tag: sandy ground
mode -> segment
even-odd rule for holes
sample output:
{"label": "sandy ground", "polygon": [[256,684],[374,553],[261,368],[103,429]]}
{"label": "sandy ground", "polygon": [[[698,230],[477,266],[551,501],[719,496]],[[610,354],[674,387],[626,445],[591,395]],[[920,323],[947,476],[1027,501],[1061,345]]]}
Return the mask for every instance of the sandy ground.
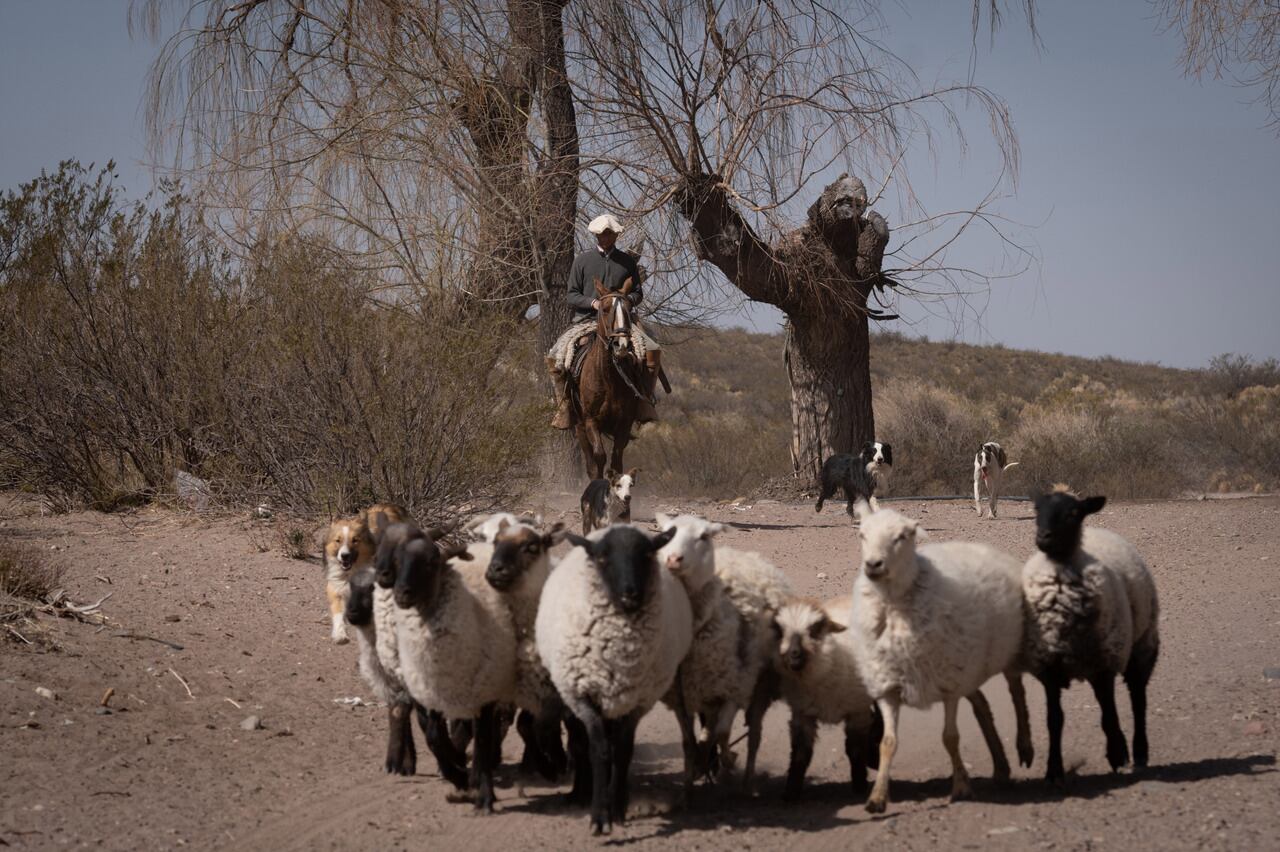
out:
{"label": "sandy ground", "polygon": [[[257,550],[261,526],[249,520],[212,520],[151,510],[128,515],[34,516],[29,506],[0,497],[0,534],[46,547],[67,564],[66,586],[77,601],[106,600],[107,628],[48,618],[39,625],[59,650],[0,637],[0,847],[316,849],[594,847],[585,812],[560,805],[554,788],[502,774],[498,815],[479,818],[466,802],[452,802],[423,747],[416,778],[392,778],[381,772],[386,711],[339,701],[369,694],[355,672],[354,647],[329,644],[320,565]],[[766,775],[757,796],[703,787],[690,810],[676,808],[680,749],[673,716],[659,707],[640,726],[631,819],[606,842],[714,849],[831,847],[886,842],[894,848],[1280,849],[1280,777],[1276,765],[1280,704],[1280,665],[1280,498],[1224,501],[1111,504],[1095,522],[1129,536],[1148,558],[1160,586],[1163,647],[1150,692],[1152,767],[1144,773],[1109,773],[1091,691],[1079,684],[1066,695],[1065,757],[1072,776],[1065,794],[1043,784],[1045,741],[1042,694],[1030,683],[1037,761],[1003,789],[990,782],[990,759],[967,710],[960,744],[975,776],[976,801],[951,804],[939,712],[905,715],[888,814],[872,818],[850,792],[840,733],[823,729],[802,803],[779,800],[788,751],[785,708],[776,705],[767,718],[761,765]],[[766,554],[785,568],[800,593],[827,598],[850,589],[857,539],[838,505],[817,516],[810,506],[769,502],[736,506],[665,502],[640,490],[635,517],[646,523],[654,510],[693,509],[732,525],[725,542]],[[973,538],[1027,554],[1033,537],[1029,505],[1005,502],[1000,521],[978,520],[966,504],[900,502],[897,507],[923,520],[934,540]],[[999,678],[986,686],[1011,757],[1013,713]],[[124,630],[170,640],[183,649],[113,635]],[[539,508],[554,517],[572,501],[565,496]],[[113,687],[112,714],[99,713],[99,701]],[[250,714],[262,717],[261,731],[240,728]],[[505,744],[508,761],[519,753],[514,733]],[[1132,730],[1122,698],[1122,725]]]}

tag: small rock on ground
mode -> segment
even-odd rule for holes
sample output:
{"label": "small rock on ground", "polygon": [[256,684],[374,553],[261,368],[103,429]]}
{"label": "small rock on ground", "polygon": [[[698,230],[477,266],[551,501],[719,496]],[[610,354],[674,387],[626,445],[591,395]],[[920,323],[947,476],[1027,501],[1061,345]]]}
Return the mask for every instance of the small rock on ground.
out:
{"label": "small rock on ground", "polygon": [[253,731],[262,729],[261,718],[255,715],[251,715],[243,720],[240,724],[240,729],[248,731]]}

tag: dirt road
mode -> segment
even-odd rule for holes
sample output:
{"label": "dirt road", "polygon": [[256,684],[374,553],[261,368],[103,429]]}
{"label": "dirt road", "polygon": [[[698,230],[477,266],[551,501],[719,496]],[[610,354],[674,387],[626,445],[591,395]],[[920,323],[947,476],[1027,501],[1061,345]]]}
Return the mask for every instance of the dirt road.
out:
{"label": "dirt road", "polygon": [[[522,783],[504,768],[498,815],[477,818],[467,803],[451,802],[423,747],[416,778],[392,778],[381,773],[386,711],[341,701],[369,693],[356,674],[353,647],[329,644],[320,565],[256,551],[254,521],[211,521],[154,510],[114,517],[88,513],[39,518],[24,504],[0,499],[1,535],[37,544],[66,563],[68,591],[82,603],[113,593],[102,608],[112,621],[105,629],[64,620],[43,622],[58,651],[0,637],[0,846],[36,849],[61,847],[295,849],[595,847],[584,811],[562,807],[550,786]],[[779,800],[788,751],[785,708],[776,705],[767,718],[761,765],[766,775],[757,797],[704,788],[689,811],[675,808],[680,752],[674,717],[659,707],[640,726],[631,819],[607,841],[711,849],[830,847],[889,843],[887,848],[1280,849],[1280,670],[1280,498],[1112,504],[1094,521],[1129,536],[1149,560],[1161,592],[1163,648],[1150,691],[1151,769],[1110,774],[1091,691],[1079,684],[1066,695],[1065,757],[1072,776],[1066,795],[1041,783],[1046,745],[1040,689],[1029,683],[1038,760],[1006,789],[991,784],[989,756],[967,710],[960,746],[974,773],[977,801],[951,804],[939,713],[909,713],[904,718],[888,814],[872,818],[849,792],[841,735],[829,728],[820,736],[804,801],[786,805]],[[654,510],[692,509],[733,525],[724,542],[765,553],[784,567],[800,593],[824,598],[848,591],[857,541],[839,505],[815,516],[812,507],[767,502],[736,507],[666,501],[640,491],[636,521],[648,522]],[[979,520],[964,503],[886,503],[923,520],[933,539],[985,540],[1022,555],[1031,549],[1032,523],[1028,504],[1005,503],[1002,520]],[[1012,756],[1012,713],[1004,683],[997,678],[985,688]],[[183,649],[115,635],[125,631],[178,643]],[[107,687],[115,690],[111,714],[99,713],[99,701]],[[570,499],[538,507],[554,517]],[[261,717],[262,730],[240,727],[250,715]],[[508,760],[519,753],[515,735],[505,745]],[[1126,700],[1121,701],[1122,725],[1130,732]]]}

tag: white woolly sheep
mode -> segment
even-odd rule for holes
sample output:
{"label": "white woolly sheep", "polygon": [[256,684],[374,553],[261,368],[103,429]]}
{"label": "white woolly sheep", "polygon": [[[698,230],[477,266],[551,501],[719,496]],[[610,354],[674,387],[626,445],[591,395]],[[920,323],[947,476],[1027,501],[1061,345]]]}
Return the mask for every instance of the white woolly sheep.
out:
{"label": "white woolly sheep", "polygon": [[766,661],[760,666],[752,696],[744,714],[748,735],[747,760],[743,777],[743,788],[750,791],[760,744],[764,717],[771,704],[781,697],[777,671],[771,662],[774,637],[772,626],[775,616],[792,597],[790,583],[782,572],[758,553],[738,550],[731,547],[719,546],[715,549],[716,573],[725,585],[727,595],[741,614],[747,630],[750,658]]}
{"label": "white woolly sheep", "polygon": [[779,695],[776,675],[771,664],[772,620],[791,593],[784,574],[758,555],[712,544],[724,526],[690,514],[672,518],[659,513],[655,518],[662,529],[676,529],[675,537],[661,550],[660,561],[681,579],[693,602],[695,633],[694,646],[681,671],[689,713],[702,713],[709,735],[705,753],[693,755],[693,730],[682,731],[686,752],[686,773],[710,769],[719,760],[722,773],[728,771],[734,759],[728,743],[736,710],[745,709],[748,734],[748,755],[743,780],[743,789],[750,789],[760,742],[763,715]]}
{"label": "white woolly sheep", "polygon": [[798,599],[782,607],[774,621],[776,648],[775,664],[780,674],[781,694],[791,709],[790,731],[791,751],[785,791],[785,798],[796,799],[801,792],[806,772],[812,758],[818,723],[842,724],[845,732],[845,752],[850,764],[851,780],[855,794],[864,795],[867,791],[867,771],[877,764],[876,752],[881,730],[874,709],[875,705],[859,673],[853,634],[847,630],[852,602],[848,595],[822,604]]}
{"label": "white woolly sheep", "polygon": [[465,528],[475,542],[493,543],[500,531],[506,527],[524,525],[532,528],[540,525],[541,521],[539,517],[519,517],[509,512],[498,512],[488,515],[480,516],[470,522]]}
{"label": "white woolly sheep", "polygon": [[861,526],[862,569],[854,584],[852,629],[859,670],[870,693],[877,701],[884,724],[876,782],[866,806],[870,812],[881,812],[886,808],[891,767],[896,747],[900,706],[925,708],[941,700],[945,707],[943,741],[953,766],[952,800],[971,796],[969,778],[959,754],[956,715],[959,699],[968,697],[991,752],[997,780],[1009,778],[1009,767],[986,700],[978,688],[995,673],[1005,673],[1018,715],[1018,756],[1025,765],[1031,761],[1030,734],[1017,659],[1023,626],[1020,567],[1015,559],[983,544],[956,542],[916,547],[918,523],[890,509],[864,515]]}
{"label": "white woolly sheep", "polygon": [[1133,759],[1137,767],[1147,766],[1146,689],[1159,654],[1158,603],[1154,580],[1137,550],[1124,538],[1108,530],[1083,527],[1085,517],[1103,508],[1106,497],[1080,498],[1060,490],[1036,498],[1037,549],[1023,567],[1023,589],[1027,613],[1024,652],[1027,667],[1045,686],[1050,744],[1046,779],[1060,783],[1064,777],[1061,750],[1063,715],[1060,692],[1077,679],[1089,680],[1099,703],[1106,740],[1106,755],[1113,771],[1129,762],[1129,752],[1116,710],[1114,677],[1122,673],[1129,691],[1134,722]]}
{"label": "white woolly sheep", "polygon": [[[724,582],[716,575],[713,537],[723,526],[689,514],[672,518],[659,513],[655,518],[661,530],[674,532],[672,539],[658,553],[659,562],[681,581],[690,599],[694,629],[692,645],[673,687],[662,700],[676,712],[681,725],[687,795],[696,777],[711,770],[710,761],[713,747],[721,760],[720,775],[727,774],[730,760],[729,739],[733,721],[739,709],[748,706],[764,659],[750,657],[750,636],[741,614],[727,595]],[[702,719],[705,741],[700,743],[693,726],[695,717]]]}
{"label": "white woolly sheep", "polygon": [[570,723],[585,729],[590,757],[583,753],[582,738],[569,737],[575,765],[575,794],[584,794],[587,777],[591,784],[591,825],[593,835],[610,832],[613,820],[624,821],[629,795],[629,772],[637,723],[671,686],[692,642],[692,614],[688,597],[679,581],[657,563],[657,552],[673,537],[674,531],[663,532],[652,538],[631,525],[614,525],[584,538],[571,534],[567,537],[577,546],[560,563],[544,587],[535,629],[538,652],[561,696],[576,719]]}
{"label": "white woolly sheep", "polygon": [[560,736],[560,722],[565,708],[538,654],[535,639],[535,622],[542,591],[553,565],[551,550],[564,536],[564,524],[556,523],[545,533],[530,525],[502,523],[496,533],[485,575],[489,584],[503,596],[511,612],[516,635],[515,700],[519,713],[516,726],[526,746],[521,764],[525,771],[535,770],[550,782],[557,779],[567,770],[567,759]]}

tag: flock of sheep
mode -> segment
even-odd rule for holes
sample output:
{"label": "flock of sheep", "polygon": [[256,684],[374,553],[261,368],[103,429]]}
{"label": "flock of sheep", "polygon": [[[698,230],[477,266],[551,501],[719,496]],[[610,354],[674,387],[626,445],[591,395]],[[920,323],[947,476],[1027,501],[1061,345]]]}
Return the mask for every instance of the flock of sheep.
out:
{"label": "flock of sheep", "polygon": [[[343,619],[355,630],[361,674],[390,711],[387,771],[412,774],[416,760],[410,719],[416,714],[444,779],[473,792],[476,807],[489,812],[494,804],[493,774],[511,717],[525,745],[522,767],[555,781],[572,771],[571,800],[590,805],[592,833],[606,833],[626,816],[636,724],[659,701],[674,711],[682,733],[685,795],[703,778],[725,783],[737,772],[729,734],[739,711],[745,712],[747,751],[740,782],[750,791],[765,711],[778,699],[790,706],[791,754],[784,795],[800,795],[819,723],[843,725],[854,793],[866,795],[869,770],[878,770],[865,807],[876,813],[886,808],[901,706],[945,705],[943,743],[952,762],[953,800],[971,794],[955,720],[960,699],[970,702],[991,754],[997,779],[1007,779],[1011,770],[981,687],[994,674],[1005,676],[1016,710],[1018,759],[1030,767],[1033,753],[1022,673],[1032,673],[1046,688],[1049,734],[1048,780],[1063,779],[1061,691],[1074,680],[1088,680],[1101,706],[1107,759],[1114,770],[1130,761],[1115,707],[1115,675],[1124,676],[1134,710],[1133,763],[1146,765],[1145,690],[1158,653],[1157,604],[1153,578],[1134,547],[1115,533],[1083,525],[1106,501],[1058,489],[1036,499],[1036,549],[1025,563],[988,545],[962,542],[924,544],[918,523],[895,511],[860,505],[860,568],[850,594],[824,603],[796,598],[782,572],[758,555],[715,544],[721,525],[692,515],[657,516],[658,534],[627,524],[611,524],[584,537],[502,512],[472,525],[473,543],[445,545],[446,529],[420,530],[395,506],[379,506],[331,527],[326,545],[331,594],[344,602]],[[574,547],[557,563],[550,550],[566,538]]]}

